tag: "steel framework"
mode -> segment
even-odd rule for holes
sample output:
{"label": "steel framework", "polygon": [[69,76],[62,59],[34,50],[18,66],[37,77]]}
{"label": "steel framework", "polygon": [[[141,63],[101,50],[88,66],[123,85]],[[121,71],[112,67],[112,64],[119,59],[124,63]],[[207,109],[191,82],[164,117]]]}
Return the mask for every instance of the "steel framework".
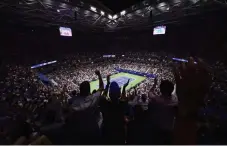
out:
{"label": "steel framework", "polygon": [[22,23],[27,25],[38,26],[67,26],[75,28],[79,30],[90,31],[115,31],[126,28],[131,28],[138,29],[150,27],[154,25],[169,23],[177,23],[183,18],[188,16],[200,14],[205,12],[227,7],[227,0],[174,0],[166,2],[165,1],[151,4],[148,0],[143,1],[142,3],[136,4],[118,14],[113,14],[111,10],[94,0],[93,1],[89,0],[74,1],[68,0],[0,0],[0,12],[2,15],[2,21],[5,21],[13,23]]}

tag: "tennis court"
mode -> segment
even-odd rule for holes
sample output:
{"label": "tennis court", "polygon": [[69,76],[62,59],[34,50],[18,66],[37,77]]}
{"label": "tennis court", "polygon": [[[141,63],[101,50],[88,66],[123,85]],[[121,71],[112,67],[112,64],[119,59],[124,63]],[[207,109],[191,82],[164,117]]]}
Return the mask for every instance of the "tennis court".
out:
{"label": "tennis court", "polygon": [[[112,75],[111,78],[111,82],[115,81],[116,82],[117,82],[120,87],[123,87],[124,84],[127,83],[128,80],[130,80],[128,87],[125,89],[127,90],[135,86],[147,78],[145,77],[136,75],[127,73],[117,73],[119,74]],[[99,85],[99,81],[98,80],[90,82],[91,88],[91,93],[94,89],[98,89]],[[103,80],[104,82],[104,86],[106,86],[107,82],[105,77]]]}

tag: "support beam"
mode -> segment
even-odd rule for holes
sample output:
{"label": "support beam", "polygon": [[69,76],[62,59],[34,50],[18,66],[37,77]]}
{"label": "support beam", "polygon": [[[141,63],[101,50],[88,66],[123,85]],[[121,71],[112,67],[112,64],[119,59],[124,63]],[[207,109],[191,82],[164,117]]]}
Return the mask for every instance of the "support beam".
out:
{"label": "support beam", "polygon": [[99,19],[95,19],[97,20],[91,25],[94,25],[99,21],[102,16],[101,14],[98,18]]}

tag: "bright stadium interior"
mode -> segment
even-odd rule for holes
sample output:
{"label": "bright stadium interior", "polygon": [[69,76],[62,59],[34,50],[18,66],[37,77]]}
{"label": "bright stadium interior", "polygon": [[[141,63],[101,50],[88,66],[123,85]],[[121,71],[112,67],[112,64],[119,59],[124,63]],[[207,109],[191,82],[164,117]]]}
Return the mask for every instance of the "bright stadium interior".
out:
{"label": "bright stadium interior", "polygon": [[171,144],[194,145],[200,144],[207,145],[227,145],[227,70],[226,66],[227,44],[227,0],[133,0],[127,1],[119,0],[3,0],[0,3],[0,13],[1,19],[0,28],[1,38],[0,61],[0,144],[5,145],[105,145],[167,145]]}

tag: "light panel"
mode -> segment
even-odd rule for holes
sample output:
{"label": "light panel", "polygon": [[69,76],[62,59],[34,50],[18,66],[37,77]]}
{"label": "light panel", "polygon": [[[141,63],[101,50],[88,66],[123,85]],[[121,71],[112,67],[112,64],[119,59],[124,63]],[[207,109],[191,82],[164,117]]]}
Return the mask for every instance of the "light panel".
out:
{"label": "light panel", "polygon": [[166,2],[162,2],[158,4],[157,7],[157,8],[163,12],[168,11],[169,10],[169,6]]}
{"label": "light panel", "polygon": [[97,12],[96,8],[92,6],[90,8],[93,12]]}
{"label": "light panel", "polygon": [[108,15],[108,17],[109,19],[113,19],[112,15]]}
{"label": "light panel", "polygon": [[126,14],[126,13],[125,9],[124,11],[123,11],[119,14],[124,15]]}
{"label": "light panel", "polygon": [[198,2],[200,0],[188,0],[194,4]]}
{"label": "light panel", "polygon": [[114,14],[113,19],[117,19],[117,15],[115,15]]}
{"label": "light panel", "polygon": [[101,13],[100,11],[101,15],[105,15],[105,12],[101,11]]}

